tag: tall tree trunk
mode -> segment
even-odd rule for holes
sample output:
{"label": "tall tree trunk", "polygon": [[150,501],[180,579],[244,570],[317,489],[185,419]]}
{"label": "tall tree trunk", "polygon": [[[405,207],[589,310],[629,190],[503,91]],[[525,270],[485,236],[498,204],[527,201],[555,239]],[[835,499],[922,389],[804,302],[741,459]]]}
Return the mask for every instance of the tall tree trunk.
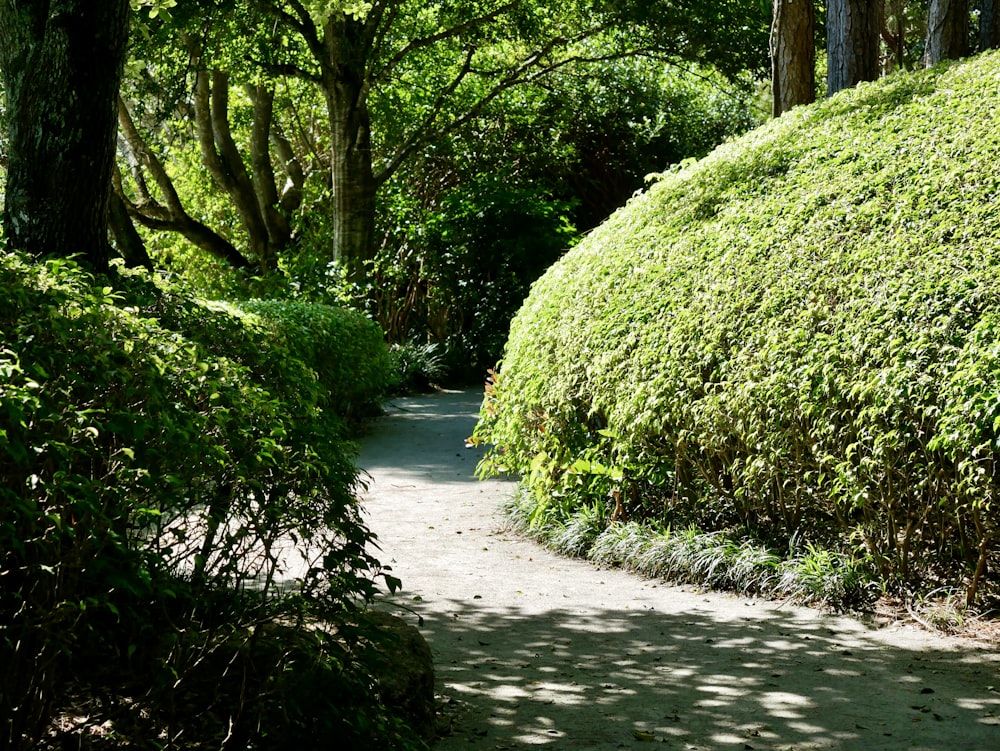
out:
{"label": "tall tree trunk", "polygon": [[1000,0],[981,0],[980,5],[979,52],[1000,47]]}
{"label": "tall tree trunk", "polygon": [[248,86],[244,88],[252,102],[254,115],[251,129],[250,154],[251,178],[259,206],[260,213],[267,231],[269,244],[275,252],[289,242],[291,235],[291,229],[285,216],[278,210],[280,203],[273,164],[270,153],[270,146],[273,121],[273,107],[274,95],[273,91],[263,86]]}
{"label": "tall tree trunk", "polygon": [[969,55],[969,0],[931,0],[928,15],[927,33],[924,56],[924,67],[930,67],[944,60],[958,59]]}
{"label": "tall tree trunk", "polygon": [[773,116],[777,117],[797,105],[812,103],[815,99],[815,59],[814,10],[812,0],[774,0],[774,6],[770,45],[771,49],[772,72]]}
{"label": "tall tree trunk", "polygon": [[879,39],[881,24],[882,0],[829,0],[827,9],[828,95],[832,95],[843,89],[853,87],[859,82],[876,80],[879,74]]}
{"label": "tall tree trunk", "polygon": [[203,162],[218,186],[227,192],[237,210],[247,237],[250,254],[263,268],[271,270],[277,268],[277,255],[271,242],[256,191],[230,130],[228,118],[228,75],[218,70],[211,71],[199,70],[195,89],[195,103],[196,121]]}
{"label": "tall tree trunk", "polygon": [[0,0],[0,61],[6,90],[9,151],[3,225],[9,245],[39,256],[81,254],[96,271],[107,270],[110,248],[108,237],[109,198],[114,161],[117,100],[127,42],[129,11],[129,0],[108,0],[98,3],[81,0],[54,0],[44,3],[21,0]]}
{"label": "tall tree trunk", "polygon": [[364,30],[362,23],[345,14],[336,14],[324,27],[324,39],[327,52],[321,82],[328,109],[331,134],[331,186],[333,198],[332,258],[345,266],[351,278],[360,281],[366,278],[366,265],[374,256],[373,238],[377,188],[372,166],[370,117],[367,104],[368,90],[364,58],[357,53]]}
{"label": "tall tree trunk", "polygon": [[[886,65],[888,71],[903,70],[905,65],[905,49],[906,9],[904,0],[886,0],[880,28],[882,40],[891,53],[891,62]],[[894,18],[895,31],[890,30],[888,23],[888,17]]]}

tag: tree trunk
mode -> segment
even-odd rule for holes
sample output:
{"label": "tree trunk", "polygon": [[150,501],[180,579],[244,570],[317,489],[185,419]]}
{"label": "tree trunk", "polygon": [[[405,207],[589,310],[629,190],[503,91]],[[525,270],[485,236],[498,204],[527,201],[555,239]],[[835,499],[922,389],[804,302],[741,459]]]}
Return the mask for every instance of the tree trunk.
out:
{"label": "tree trunk", "polygon": [[981,0],[980,9],[979,44],[979,52],[1000,47],[1000,9],[998,0]]}
{"label": "tree trunk", "polygon": [[372,166],[370,118],[367,103],[368,89],[364,59],[357,51],[364,28],[361,22],[344,14],[335,14],[324,28],[324,39],[327,55],[323,68],[321,83],[328,110],[331,134],[331,184],[333,204],[332,258],[345,266],[351,279],[362,282],[367,276],[366,265],[374,256],[373,238],[377,188]]}
{"label": "tree trunk", "polygon": [[969,0],[931,0],[928,14],[927,33],[924,56],[924,67],[931,67],[942,61],[962,58],[969,54]]}
{"label": "tree trunk", "polygon": [[9,245],[37,256],[81,254],[97,272],[107,270],[110,248],[108,237],[109,194],[114,163],[117,98],[127,43],[129,0],[108,0],[99,4],[82,0],[54,0],[45,4],[20,0],[0,0],[0,62],[7,94],[9,155],[3,225]]}
{"label": "tree trunk", "polygon": [[[881,23],[881,37],[891,54],[891,62],[886,64],[887,72],[895,70],[903,70],[905,66],[906,16],[906,9],[904,0],[886,0]],[[894,18],[895,31],[890,30],[888,24],[888,17]]]}
{"label": "tree trunk", "polygon": [[267,225],[262,215],[258,197],[239,151],[232,137],[228,119],[228,75],[215,69],[211,72],[199,70],[195,90],[195,103],[196,121],[203,162],[217,185],[229,195],[239,215],[247,237],[250,253],[264,269],[272,270],[277,267],[276,253],[270,242]]}
{"label": "tree trunk", "polygon": [[843,89],[853,87],[859,82],[875,80],[879,74],[879,41],[882,6],[881,0],[829,0],[827,11],[828,95],[832,95]]}
{"label": "tree trunk", "polygon": [[246,91],[253,105],[253,118],[250,142],[250,154],[251,176],[261,215],[267,230],[269,245],[275,252],[287,245],[291,236],[291,230],[287,219],[278,209],[280,203],[273,164],[270,153],[271,134],[273,122],[273,107],[274,95],[273,91],[262,86],[247,86]]}
{"label": "tree trunk", "polygon": [[299,160],[289,140],[276,124],[272,123],[270,134],[271,143],[287,177],[286,182],[280,193],[279,206],[286,215],[290,215],[301,206],[305,181],[305,173]]}
{"label": "tree trunk", "polygon": [[[237,268],[249,268],[250,262],[230,242],[190,216],[185,210],[169,176],[162,163],[141,138],[124,101],[119,106],[120,131],[129,152],[128,156],[134,165],[135,200],[130,200],[122,189],[120,177],[114,181],[116,192],[124,203],[130,216],[149,228],[180,233],[199,248]],[[166,205],[157,202],[147,187],[141,168],[148,170],[160,192]]]}
{"label": "tree trunk", "polygon": [[776,118],[796,105],[812,103],[815,98],[815,60],[814,11],[812,0],[774,0],[774,11],[771,36],[772,84],[773,101],[772,114]]}
{"label": "tree trunk", "polygon": [[109,217],[109,225],[118,249],[128,268],[144,267],[152,272],[153,266],[144,242],[135,227],[129,214],[125,203],[117,192],[112,191],[110,196]]}

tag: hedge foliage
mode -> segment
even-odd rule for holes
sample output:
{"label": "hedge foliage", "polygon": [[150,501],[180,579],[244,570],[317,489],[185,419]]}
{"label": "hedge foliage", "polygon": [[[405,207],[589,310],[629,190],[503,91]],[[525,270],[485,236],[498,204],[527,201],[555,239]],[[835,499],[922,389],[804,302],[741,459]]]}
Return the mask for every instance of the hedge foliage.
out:
{"label": "hedge foliage", "polygon": [[[124,714],[145,724],[132,740],[155,748],[216,746],[228,729],[264,749],[323,731],[338,734],[348,747],[372,747],[386,727],[372,692],[373,681],[346,650],[350,628],[329,637],[307,636],[327,653],[309,677],[332,701],[318,720],[312,696],[290,694],[291,676],[263,630],[270,623],[290,624],[321,617],[326,623],[355,622],[385,573],[369,551],[370,536],[357,509],[353,446],[332,409],[376,397],[380,376],[364,358],[385,349],[348,339],[368,327],[327,309],[308,319],[301,308],[257,306],[270,315],[249,319],[163,291],[141,275],[98,281],[69,261],[31,262],[16,253],[0,254],[0,666],[0,748],[30,748],[52,731],[48,721],[80,685],[102,697],[91,718],[96,725]],[[199,724],[179,741],[178,717],[196,705]],[[293,542],[309,554],[300,562],[285,553]],[[353,383],[344,363],[359,363]],[[291,331],[292,319],[306,332]]]}
{"label": "hedge foliage", "polygon": [[283,299],[255,299],[233,302],[194,300],[188,295],[134,279],[129,282],[131,291],[165,327],[182,332],[185,337],[197,342],[213,355],[231,359],[249,368],[255,379],[289,401],[319,406],[339,417],[353,416],[379,403],[397,376],[382,332],[377,324],[354,311],[332,305]]}
{"label": "hedge foliage", "polygon": [[970,600],[998,587],[988,572],[1000,564],[1000,507],[997,502],[1000,413],[1000,143],[1000,57],[992,53],[967,63],[884,79],[785,115],[697,160],[665,173],[552,268],[537,284],[513,323],[502,365],[485,401],[477,436],[493,445],[482,471],[520,472],[533,492],[528,513],[534,525],[565,524],[585,508],[606,527],[611,516],[650,520],[666,529],[699,528],[763,542],[784,555],[816,545],[869,567],[883,586],[912,592],[940,585],[966,591]]}

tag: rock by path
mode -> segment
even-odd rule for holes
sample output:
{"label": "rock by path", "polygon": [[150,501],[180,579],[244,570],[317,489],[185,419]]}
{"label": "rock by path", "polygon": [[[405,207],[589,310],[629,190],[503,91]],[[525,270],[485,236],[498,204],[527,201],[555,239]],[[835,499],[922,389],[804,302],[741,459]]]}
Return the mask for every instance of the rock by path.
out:
{"label": "rock by path", "polygon": [[398,613],[420,626],[435,655],[438,693],[454,729],[436,745],[436,750],[545,748],[554,751],[590,751],[657,747],[670,749],[843,750],[1000,751],[1000,655],[987,644],[936,635],[902,625],[878,629],[854,619],[810,609],[677,587],[558,556],[502,530],[496,508],[514,484],[501,481],[478,482],[473,474],[480,453],[463,445],[474,425],[482,393],[469,390],[394,400],[363,442],[359,465],[371,475],[365,503],[369,524],[380,539],[381,557],[403,581],[404,590],[391,599]]}

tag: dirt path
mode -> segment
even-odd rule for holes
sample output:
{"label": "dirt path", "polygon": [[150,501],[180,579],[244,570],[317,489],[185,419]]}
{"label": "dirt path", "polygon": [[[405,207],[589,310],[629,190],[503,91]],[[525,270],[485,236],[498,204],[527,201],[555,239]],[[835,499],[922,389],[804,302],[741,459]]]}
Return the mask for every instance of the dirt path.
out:
{"label": "dirt path", "polygon": [[514,485],[497,481],[482,483],[472,477],[479,452],[464,447],[480,403],[479,391],[397,399],[363,443],[360,465],[373,476],[365,502],[371,526],[381,540],[382,558],[403,581],[404,591],[395,600],[414,611],[402,614],[415,624],[419,613],[436,661],[438,689],[454,731],[438,743],[437,750],[542,748],[560,750],[644,749],[651,741],[672,749],[808,749],[1000,751],[1000,656],[985,644],[936,636],[904,626],[875,629],[852,619],[786,605],[679,588],[556,556],[529,542],[498,531],[497,504]]}

